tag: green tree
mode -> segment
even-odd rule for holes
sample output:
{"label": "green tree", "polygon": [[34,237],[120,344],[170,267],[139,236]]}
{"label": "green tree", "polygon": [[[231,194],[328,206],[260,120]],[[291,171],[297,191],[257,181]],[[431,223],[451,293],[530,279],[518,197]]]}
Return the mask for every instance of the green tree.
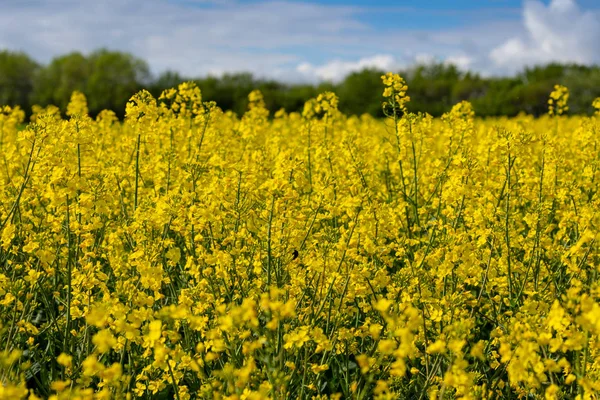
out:
{"label": "green tree", "polygon": [[[102,49],[94,52],[87,57],[77,52],[57,57],[46,67],[40,67],[24,53],[0,51],[0,104],[18,104],[28,112],[32,103],[43,105],[54,104],[64,110],[74,89],[87,94],[91,114],[95,114],[104,109],[111,109],[122,117],[127,100],[140,89],[147,87],[157,98],[163,90],[176,86],[182,82],[194,80],[201,88],[204,100],[214,100],[223,110],[231,110],[240,115],[246,111],[248,94],[256,88],[262,91],[268,108],[274,112],[284,107],[288,112],[301,111],[305,102],[325,91],[335,91],[340,99],[340,108],[344,113],[359,115],[365,113],[381,117],[381,70],[367,69],[350,74],[339,84],[325,82],[318,84],[287,84],[272,80],[257,79],[247,72],[191,79],[169,70],[153,78],[145,61],[127,53]],[[484,78],[475,73],[460,71],[456,66],[439,63],[419,66],[399,72],[408,83],[411,100],[407,107],[414,112],[425,112],[438,116],[450,110],[453,105],[462,100],[472,101],[477,116],[512,116],[524,112],[538,116],[547,112],[547,99],[555,84],[562,84],[568,87],[571,93],[569,104],[571,114],[588,114],[593,111],[590,105],[595,98],[600,96],[600,67],[556,63],[528,68],[515,76]]]}
{"label": "green tree", "polygon": [[39,65],[24,53],[20,52],[5,51],[0,51],[0,105],[9,105],[13,106],[17,105],[27,111],[31,105],[31,95],[33,88],[36,75],[39,69]]}
{"label": "green tree", "polygon": [[90,66],[88,61],[85,56],[78,52],[74,52],[66,55],[54,58],[49,65],[42,69],[38,75],[34,85],[33,98],[34,102],[44,106],[53,104],[65,110],[73,91],[77,90],[85,93],[86,84],[90,74]]}
{"label": "green tree", "polygon": [[41,105],[54,104],[65,110],[73,91],[77,90],[82,92],[87,96],[90,113],[94,115],[105,109],[110,109],[123,116],[126,103],[130,97],[146,85],[150,85],[150,73],[146,62],[127,53],[104,50],[99,50],[94,52],[88,57],[76,52],[53,59],[49,65],[41,70],[34,88],[34,100]]}
{"label": "green tree", "polygon": [[158,77],[151,82],[149,86],[149,90],[157,99],[163,91],[167,89],[174,88],[183,82],[190,80],[180,75],[177,71],[168,70],[158,75]]}
{"label": "green tree", "polygon": [[522,89],[522,83],[520,79],[512,78],[492,78],[485,80],[482,88],[483,94],[475,97],[471,99],[475,113],[480,117],[504,115],[513,116],[517,114],[521,111],[520,106],[520,93]]}
{"label": "green tree", "polygon": [[150,75],[149,68],[146,62],[127,53],[102,49],[94,52],[88,57],[89,73],[85,86],[84,92],[88,98],[89,109],[92,114],[98,113],[104,109],[111,109],[121,116],[124,112],[125,106],[130,97],[138,91],[150,84]]}
{"label": "green tree", "polygon": [[225,110],[231,110],[241,116],[246,110],[247,106],[247,97],[250,92],[256,88],[256,82],[251,73],[237,73],[233,74],[224,74],[221,78],[211,77],[195,80],[202,91],[203,95],[203,99],[217,102],[218,106]]}
{"label": "green tree", "polygon": [[568,87],[571,93],[569,100],[569,109],[572,114],[591,114],[596,110],[591,106],[594,99],[600,97],[600,68],[599,67],[589,68],[583,71],[567,71],[561,82],[564,85]]}
{"label": "green tree", "polygon": [[434,116],[438,116],[450,110],[454,104],[453,89],[462,78],[463,76],[456,66],[438,63],[436,64],[420,65],[405,73],[406,79],[409,89],[409,93],[411,100],[408,106],[410,111],[417,111],[426,112]]}
{"label": "green tree", "polygon": [[278,107],[274,111],[283,108],[288,112],[302,112],[305,103],[308,99],[316,97],[318,94],[318,88],[312,85],[306,84],[295,84],[287,87],[280,96]]}
{"label": "green tree", "polygon": [[381,104],[383,91],[381,82],[381,78],[383,71],[375,69],[364,69],[364,70],[352,73],[345,78],[338,86],[335,90],[340,98],[340,110],[346,113],[351,114],[360,115],[366,113],[376,116],[382,117],[383,115]]}

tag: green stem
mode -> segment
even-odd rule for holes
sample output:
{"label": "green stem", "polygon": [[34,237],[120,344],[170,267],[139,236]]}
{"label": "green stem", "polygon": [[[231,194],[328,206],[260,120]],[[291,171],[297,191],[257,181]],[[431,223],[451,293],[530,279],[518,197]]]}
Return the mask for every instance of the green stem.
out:
{"label": "green stem", "polygon": [[271,283],[272,265],[272,250],[271,246],[272,232],[272,224],[274,212],[274,207],[275,197],[273,194],[271,205],[269,216],[268,225],[267,249],[267,287],[270,287]]}
{"label": "green stem", "polygon": [[139,171],[140,146],[141,136],[138,132],[136,147],[136,170],[135,183],[134,204],[134,212],[137,210],[138,202],[139,177],[140,174]]}
{"label": "green stem", "polygon": [[509,217],[510,209],[510,202],[511,180],[511,173],[512,165],[514,160],[511,160],[511,155],[509,150],[507,157],[508,162],[507,165],[507,190],[506,194],[505,217],[505,239],[507,250],[507,264],[508,286],[508,291],[509,299],[512,299],[512,285],[513,287],[512,278],[511,253],[510,235],[509,228],[510,219]]}
{"label": "green stem", "polygon": [[67,235],[68,255],[66,263],[67,269],[67,288],[66,321],[64,338],[63,347],[63,352],[70,354],[70,342],[69,338],[70,334],[71,318],[70,308],[71,304],[72,280],[72,244],[70,228],[70,209],[69,198],[67,194],[66,201],[66,227]]}

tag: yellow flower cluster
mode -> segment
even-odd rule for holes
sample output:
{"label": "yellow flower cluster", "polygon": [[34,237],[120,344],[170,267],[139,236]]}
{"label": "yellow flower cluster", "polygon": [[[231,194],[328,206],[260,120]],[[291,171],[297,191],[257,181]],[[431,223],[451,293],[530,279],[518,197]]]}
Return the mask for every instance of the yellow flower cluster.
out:
{"label": "yellow flower cluster", "polygon": [[407,94],[408,87],[402,76],[390,72],[381,77],[385,88],[383,94],[384,98],[388,99],[383,105],[384,112],[388,115],[388,113],[395,113],[399,111],[406,113],[407,110],[406,105],[410,100],[410,98]]}
{"label": "yellow flower cluster", "polygon": [[569,91],[565,86],[559,85],[555,85],[554,90],[550,95],[548,102],[550,115],[561,115],[569,110],[567,104],[569,96]]}
{"label": "yellow flower cluster", "polygon": [[303,113],[269,112],[259,91],[250,93],[248,111],[241,117],[202,100],[200,89],[190,82],[166,91],[157,100],[144,90],[131,98],[121,123],[110,110],[90,118],[84,95],[75,92],[63,118],[56,107],[35,108],[31,123],[23,126],[24,112],[4,106],[0,112],[0,399],[208,398],[213,399],[365,399],[594,398],[600,389],[600,235],[600,122],[597,117],[565,117],[568,92],[559,86],[551,95],[550,116],[477,120],[470,104],[462,101],[440,119],[407,111],[407,84],[396,74],[383,76],[386,120],[342,115],[333,92],[308,101]]}

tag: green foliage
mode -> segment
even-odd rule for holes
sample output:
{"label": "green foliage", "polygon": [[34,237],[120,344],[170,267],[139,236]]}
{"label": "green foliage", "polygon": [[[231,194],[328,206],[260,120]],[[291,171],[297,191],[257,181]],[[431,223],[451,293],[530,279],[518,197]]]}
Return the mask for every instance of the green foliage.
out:
{"label": "green foliage", "polygon": [[33,93],[33,99],[35,103],[42,105],[53,104],[65,110],[73,90],[85,92],[85,86],[89,76],[89,63],[85,56],[78,52],[73,52],[53,59],[49,65],[41,69],[40,73],[36,80]]}
{"label": "green foliage", "polygon": [[[194,81],[202,90],[203,99],[216,101],[220,107],[240,115],[247,109],[247,94],[256,89],[262,91],[267,108],[273,112],[283,108],[289,112],[301,111],[305,102],[325,91],[334,91],[340,99],[339,109],[345,113],[358,115],[364,112],[382,118],[380,77],[385,71],[366,69],[352,73],[339,83],[303,84],[286,84],[272,80],[258,79],[247,73],[226,74],[220,77],[211,76],[200,78],[187,77],[173,71],[166,71],[153,78],[146,62],[130,54],[102,49],[87,55],[75,52],[55,58],[46,66],[41,67],[23,53],[0,51],[0,104],[18,105],[28,112],[33,104],[47,105],[52,104],[65,108],[73,91],[82,91],[89,100],[90,114],[95,115],[104,109],[122,110],[130,95],[145,87],[156,97],[164,90],[185,81]],[[464,100],[471,102],[477,116],[514,116],[522,112],[538,116],[547,112],[547,95],[556,84],[567,86],[572,94],[570,114],[592,114],[592,100],[600,96],[600,66],[588,66],[552,64],[528,68],[514,77],[482,77],[476,73],[460,71],[456,66],[438,63],[418,66],[400,72],[410,88],[411,98],[408,108],[410,112],[425,112],[437,117],[449,111],[452,105]]]}
{"label": "green foliage", "polygon": [[30,96],[32,92],[36,74],[40,66],[25,54],[21,52],[0,51],[0,104],[9,104],[18,105],[27,110],[31,104]]}
{"label": "green foliage", "polygon": [[94,115],[104,109],[123,110],[128,99],[145,85],[150,84],[150,73],[146,62],[126,53],[111,51],[102,49],[95,52],[87,57],[77,52],[56,58],[46,67],[42,69],[36,81],[33,97],[35,102],[41,105],[55,104],[64,110],[70,99],[72,92],[76,90],[84,93],[89,100],[90,112]]}
{"label": "green foliage", "polygon": [[84,93],[89,97],[89,106],[94,114],[104,109],[123,110],[128,99],[135,93],[150,82],[150,72],[146,62],[129,54],[104,50],[100,50],[91,54],[88,58],[90,69],[86,87]]}
{"label": "green foliage", "polygon": [[374,69],[365,69],[365,70],[351,74],[334,89],[340,97],[340,110],[348,114],[353,114],[358,115],[362,113],[366,113],[377,116],[383,117],[381,102],[382,89],[380,88],[382,71]]}

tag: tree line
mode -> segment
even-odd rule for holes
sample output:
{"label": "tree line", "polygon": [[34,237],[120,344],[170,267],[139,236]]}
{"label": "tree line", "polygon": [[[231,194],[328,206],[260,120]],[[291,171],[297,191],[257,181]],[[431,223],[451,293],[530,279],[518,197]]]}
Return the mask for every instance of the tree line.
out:
{"label": "tree line", "polygon": [[[247,95],[254,89],[262,90],[268,109],[274,111],[284,108],[289,112],[302,110],[304,102],[324,91],[334,91],[340,98],[339,109],[345,113],[359,115],[365,113],[381,117],[382,86],[380,77],[384,71],[368,69],[352,73],[339,83],[301,84],[289,84],[267,79],[259,79],[248,73],[226,74],[220,77],[187,77],[170,70],[153,77],[146,61],[127,53],[102,49],[87,55],[76,52],[56,57],[48,65],[41,65],[23,52],[0,51],[0,105],[17,105],[29,112],[33,104],[46,105],[53,104],[65,109],[73,90],[82,91],[88,98],[90,112],[94,115],[104,109],[112,109],[121,117],[130,96],[141,89],[147,89],[157,98],[164,89],[173,87],[184,81],[195,81],[201,88],[204,100],[214,100],[223,109],[242,114],[247,107]],[[588,114],[593,111],[591,104],[596,97],[600,97],[600,67],[571,64],[552,64],[527,68],[514,76],[502,77],[483,77],[477,73],[460,71],[456,66],[439,63],[426,65],[418,65],[399,72],[408,82],[410,99],[409,111],[424,112],[438,116],[449,110],[456,102],[470,100],[478,116],[513,116],[523,111],[536,116],[546,112],[548,95],[556,83],[567,86],[571,92],[569,105],[571,114]]]}

